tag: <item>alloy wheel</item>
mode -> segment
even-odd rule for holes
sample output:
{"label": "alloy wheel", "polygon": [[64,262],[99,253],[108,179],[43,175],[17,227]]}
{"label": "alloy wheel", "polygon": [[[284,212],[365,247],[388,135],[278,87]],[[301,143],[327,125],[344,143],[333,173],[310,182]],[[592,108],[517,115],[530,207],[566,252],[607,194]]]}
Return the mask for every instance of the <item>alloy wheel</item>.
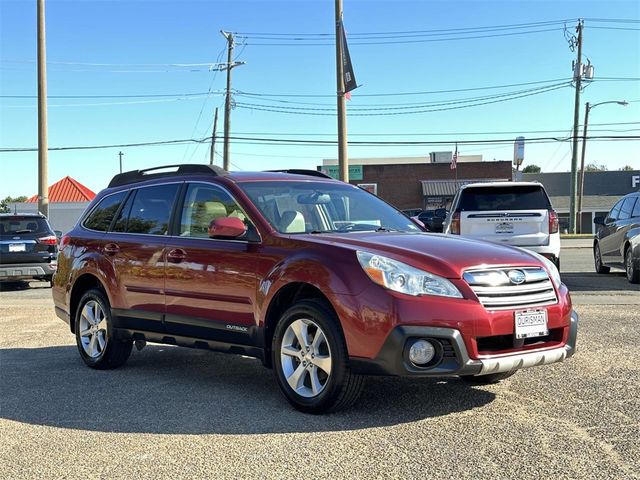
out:
{"label": "alloy wheel", "polygon": [[105,349],[107,341],[107,322],[106,315],[101,305],[96,300],[89,300],[84,306],[81,312],[79,323],[80,340],[85,353],[90,357],[95,359],[101,356]]}
{"label": "alloy wheel", "polygon": [[596,270],[598,270],[602,267],[602,263],[600,253],[600,249],[598,244],[596,244],[595,249],[594,255],[595,257],[595,262]]}
{"label": "alloy wheel", "polygon": [[628,249],[626,253],[625,264],[626,269],[627,279],[631,280],[633,276],[633,266],[632,257],[630,249]]}
{"label": "alloy wheel", "polygon": [[288,384],[298,395],[308,398],[317,397],[325,388],[331,375],[332,363],[331,351],[325,334],[318,324],[309,319],[297,319],[288,326],[283,336],[280,351],[280,358],[283,374]]}

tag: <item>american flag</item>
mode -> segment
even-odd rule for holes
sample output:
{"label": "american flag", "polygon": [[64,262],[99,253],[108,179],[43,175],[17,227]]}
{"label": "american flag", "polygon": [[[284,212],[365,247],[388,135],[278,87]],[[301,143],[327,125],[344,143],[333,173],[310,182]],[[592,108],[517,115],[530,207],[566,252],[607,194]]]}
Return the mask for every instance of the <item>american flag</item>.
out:
{"label": "american flag", "polygon": [[451,170],[455,170],[457,168],[458,150],[457,144],[456,143],[455,151],[452,157],[451,164],[450,166]]}

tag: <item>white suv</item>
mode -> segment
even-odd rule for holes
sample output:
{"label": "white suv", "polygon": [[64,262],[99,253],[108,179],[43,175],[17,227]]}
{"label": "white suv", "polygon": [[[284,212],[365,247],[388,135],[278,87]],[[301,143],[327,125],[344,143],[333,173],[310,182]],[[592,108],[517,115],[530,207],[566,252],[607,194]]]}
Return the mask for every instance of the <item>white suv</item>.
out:
{"label": "white suv", "polygon": [[443,230],[445,234],[454,234],[524,248],[537,253],[551,260],[559,269],[560,241],[558,217],[542,184],[535,182],[493,182],[491,183],[474,183],[463,186],[456,194]]}

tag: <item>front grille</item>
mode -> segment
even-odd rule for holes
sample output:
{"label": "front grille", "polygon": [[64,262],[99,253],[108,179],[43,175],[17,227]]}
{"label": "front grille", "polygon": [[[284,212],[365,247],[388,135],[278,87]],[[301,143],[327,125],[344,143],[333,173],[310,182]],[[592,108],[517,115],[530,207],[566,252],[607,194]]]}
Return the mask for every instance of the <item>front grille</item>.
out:
{"label": "front grille", "polygon": [[[537,267],[529,267],[519,268],[493,268],[473,270],[465,272],[463,277],[485,308],[493,310],[502,310],[545,306],[557,304],[557,297],[552,282],[544,269]],[[517,284],[512,281],[511,277],[517,278],[522,273],[524,277],[522,282]]]}

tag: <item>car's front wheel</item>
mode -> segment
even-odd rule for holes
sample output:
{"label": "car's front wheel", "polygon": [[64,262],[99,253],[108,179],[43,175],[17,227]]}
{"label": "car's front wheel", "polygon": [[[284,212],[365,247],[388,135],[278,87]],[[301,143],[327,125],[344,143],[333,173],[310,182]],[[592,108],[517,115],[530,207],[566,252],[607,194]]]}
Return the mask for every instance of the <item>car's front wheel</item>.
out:
{"label": "car's front wheel", "polygon": [[288,401],[298,410],[308,413],[322,413],[334,411],[348,407],[356,401],[364,384],[364,378],[352,373],[348,364],[348,355],[345,341],[339,326],[339,321],[333,310],[322,300],[304,300],[295,304],[284,313],[276,327],[272,343],[272,361],[277,382]]}
{"label": "car's front wheel", "polygon": [[640,283],[640,266],[638,266],[638,262],[634,260],[632,253],[631,246],[627,246],[625,250],[625,268],[628,281],[635,284]]}
{"label": "car's front wheel", "polygon": [[599,243],[594,244],[594,261],[595,269],[598,274],[605,274],[610,272],[610,267],[604,265],[602,261],[601,253]]}
{"label": "car's front wheel", "polygon": [[129,357],[132,349],[132,341],[128,339],[121,339],[117,338],[114,331],[109,302],[104,292],[98,289],[90,289],[82,296],[76,313],[75,324],[76,342],[81,358],[89,367],[97,369],[112,369],[123,365]]}

